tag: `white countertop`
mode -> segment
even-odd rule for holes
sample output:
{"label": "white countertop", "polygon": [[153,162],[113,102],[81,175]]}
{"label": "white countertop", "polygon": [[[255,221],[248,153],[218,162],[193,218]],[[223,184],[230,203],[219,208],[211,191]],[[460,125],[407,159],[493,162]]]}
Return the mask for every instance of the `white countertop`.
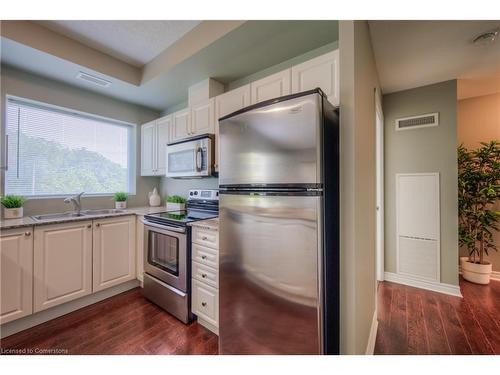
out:
{"label": "white countertop", "polygon": [[140,216],[148,214],[162,212],[166,211],[166,207],[162,205],[157,207],[141,206],[143,207],[134,207],[128,208],[119,213],[112,213],[104,215],[92,215],[76,217],[60,218],[52,220],[37,221],[28,216],[18,219],[0,219],[0,229],[10,229],[31,226],[45,225],[75,221],[82,221],[110,217],[132,215],[138,215]]}

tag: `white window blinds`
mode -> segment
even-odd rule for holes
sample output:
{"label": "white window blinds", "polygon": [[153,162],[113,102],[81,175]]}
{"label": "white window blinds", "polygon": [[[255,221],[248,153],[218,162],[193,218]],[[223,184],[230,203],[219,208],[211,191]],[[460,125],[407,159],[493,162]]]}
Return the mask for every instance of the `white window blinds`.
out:
{"label": "white window blinds", "polygon": [[7,104],[8,166],[5,181],[5,193],[29,196],[44,196],[73,194],[83,191],[87,194],[108,194],[118,191],[135,192],[135,181],[133,167],[133,126],[81,113],[13,98],[9,98]]}

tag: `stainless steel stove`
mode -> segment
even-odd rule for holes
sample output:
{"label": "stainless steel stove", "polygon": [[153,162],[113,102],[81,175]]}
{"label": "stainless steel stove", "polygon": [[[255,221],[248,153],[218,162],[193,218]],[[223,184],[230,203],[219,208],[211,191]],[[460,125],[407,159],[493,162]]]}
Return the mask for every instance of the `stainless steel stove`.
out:
{"label": "stainless steel stove", "polygon": [[169,211],[155,214],[145,215],[143,222],[145,227],[144,234],[145,251],[144,256],[144,284],[143,293],[146,298],[158,305],[185,323],[189,322],[192,318],[190,306],[190,296],[191,288],[190,284],[191,244],[191,227],[187,224],[196,221],[218,217],[218,190],[190,190],[185,210],[179,211]]}

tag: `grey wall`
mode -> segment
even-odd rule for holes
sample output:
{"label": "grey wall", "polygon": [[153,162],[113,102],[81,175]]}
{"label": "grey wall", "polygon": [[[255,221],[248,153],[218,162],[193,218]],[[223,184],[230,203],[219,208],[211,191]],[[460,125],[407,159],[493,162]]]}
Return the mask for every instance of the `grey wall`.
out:
{"label": "grey wall", "polygon": [[[331,51],[338,48],[338,41],[336,41],[310,51],[270,67],[234,81],[226,85],[226,91],[231,90],[280,71]],[[177,194],[186,197],[189,189],[218,189],[218,178],[212,178],[180,180],[162,177],[161,182],[161,194],[163,199],[167,195]],[[187,107],[187,102],[183,102],[162,111],[162,115],[166,115],[177,111]]]}
{"label": "grey wall", "polygon": [[[456,157],[457,135],[457,85],[455,80],[389,94],[383,96],[383,108],[385,120],[385,261],[385,271],[396,272],[396,264],[395,177],[396,173],[429,172],[439,172],[440,176],[441,263],[441,282],[458,286],[458,220],[457,197],[457,162]],[[428,113],[439,112],[439,126],[435,127],[395,132],[395,118]]]}
{"label": "grey wall", "polygon": [[374,316],[376,320],[376,248],[376,221],[375,204],[376,200],[375,127],[375,89],[379,88],[378,78],[367,21],[340,21],[339,33],[340,69],[341,157],[341,304],[341,353],[346,354],[365,354],[367,347]]}
{"label": "grey wall", "polygon": [[[136,195],[129,198],[129,206],[147,205],[147,194],[155,186],[160,186],[160,179],[156,177],[140,177],[140,125],[159,116],[158,112],[132,104],[119,101],[114,99],[58,82],[47,79],[9,67],[2,66],[1,77],[1,127],[2,151],[5,131],[5,101],[6,95],[12,95],[55,105],[119,120],[137,124],[136,133]],[[25,215],[65,211],[70,208],[59,199],[29,199],[25,206]],[[83,207],[89,208],[112,207],[114,204],[110,197],[94,197],[92,198],[83,198]],[[3,172],[0,177],[0,193],[3,193]]]}

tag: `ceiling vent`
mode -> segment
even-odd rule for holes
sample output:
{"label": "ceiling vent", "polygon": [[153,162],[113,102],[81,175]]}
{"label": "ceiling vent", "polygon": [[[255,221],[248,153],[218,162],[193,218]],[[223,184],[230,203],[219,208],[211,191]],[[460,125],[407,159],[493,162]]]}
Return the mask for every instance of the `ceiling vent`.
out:
{"label": "ceiling vent", "polygon": [[439,126],[439,113],[431,113],[417,116],[408,117],[396,119],[395,124],[397,131],[402,130],[408,130],[428,127]]}
{"label": "ceiling vent", "polygon": [[84,72],[79,72],[76,77],[76,78],[100,87],[108,87],[111,85],[111,81],[109,81]]}

